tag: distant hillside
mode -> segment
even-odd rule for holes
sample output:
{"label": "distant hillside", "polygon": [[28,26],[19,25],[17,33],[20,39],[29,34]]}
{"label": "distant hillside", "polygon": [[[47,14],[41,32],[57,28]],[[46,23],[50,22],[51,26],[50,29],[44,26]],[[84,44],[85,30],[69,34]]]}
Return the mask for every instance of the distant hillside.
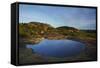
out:
{"label": "distant hillside", "polygon": [[67,35],[68,35],[74,32],[79,32],[79,30],[73,27],[63,26],[59,27],[56,28],[60,34]]}
{"label": "distant hillside", "polygon": [[63,26],[60,27],[57,27],[57,29],[62,29],[73,30],[79,30],[73,27]]}

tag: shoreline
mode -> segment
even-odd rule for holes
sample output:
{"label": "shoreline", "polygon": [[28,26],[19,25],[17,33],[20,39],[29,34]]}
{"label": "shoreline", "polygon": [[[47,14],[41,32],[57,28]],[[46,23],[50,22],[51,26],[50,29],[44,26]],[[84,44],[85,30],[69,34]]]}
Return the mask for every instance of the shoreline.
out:
{"label": "shoreline", "polygon": [[[19,46],[23,45],[23,47],[19,47],[19,50],[20,52],[19,52],[19,56],[20,58],[19,58],[20,60],[25,59],[23,61],[20,61],[20,63],[24,63],[24,62],[29,61],[30,63],[33,63],[33,60],[34,62],[55,62],[55,61],[61,61],[61,60],[65,60],[65,61],[74,61],[74,60],[86,60],[87,59],[87,60],[93,60],[96,59],[96,55],[95,54],[96,53],[96,46],[94,45],[95,43],[94,42],[97,42],[92,40],[82,40],[82,39],[78,39],[78,38],[72,38],[70,37],[70,38],[65,38],[69,40],[72,40],[72,41],[78,41],[78,42],[81,42],[86,44],[86,47],[87,47],[86,51],[83,52],[84,52],[78,55],[78,56],[70,57],[70,58],[65,57],[64,59],[48,58],[48,59],[46,59],[44,57],[32,52],[32,49],[31,48],[27,48],[25,46],[27,43],[20,44]],[[31,43],[31,44],[38,44],[40,41],[38,43]],[[57,39],[54,39],[54,40],[57,40]],[[61,40],[61,39],[58,39],[58,40]],[[92,43],[94,43],[93,45]],[[42,41],[43,39],[41,40]],[[53,40],[53,39],[50,39]],[[91,42],[93,42],[91,43]],[[45,39],[45,38],[44,38]],[[64,39],[63,39],[64,40]],[[30,56],[29,56],[30,55]],[[26,57],[27,56],[27,57]]]}

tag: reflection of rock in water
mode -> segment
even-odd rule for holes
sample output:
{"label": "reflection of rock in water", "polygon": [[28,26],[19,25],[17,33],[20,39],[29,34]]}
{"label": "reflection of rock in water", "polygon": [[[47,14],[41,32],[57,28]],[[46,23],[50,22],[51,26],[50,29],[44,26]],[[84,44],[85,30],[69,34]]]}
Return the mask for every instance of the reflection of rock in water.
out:
{"label": "reflection of rock in water", "polygon": [[35,53],[34,49],[30,48],[32,49],[32,53],[34,53],[35,55]]}

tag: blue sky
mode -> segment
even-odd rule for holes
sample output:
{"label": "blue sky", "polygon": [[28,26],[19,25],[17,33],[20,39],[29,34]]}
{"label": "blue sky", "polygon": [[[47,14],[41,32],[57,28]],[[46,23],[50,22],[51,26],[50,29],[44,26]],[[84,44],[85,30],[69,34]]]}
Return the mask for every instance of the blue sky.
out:
{"label": "blue sky", "polygon": [[20,23],[25,22],[23,23],[28,23],[33,21],[46,23],[52,25],[54,27],[67,26],[74,27],[80,29],[88,29],[95,30],[96,28],[96,9],[92,8],[83,8],[69,7],[65,7],[49,6],[33,5],[26,5],[20,4],[19,7],[19,21]]}

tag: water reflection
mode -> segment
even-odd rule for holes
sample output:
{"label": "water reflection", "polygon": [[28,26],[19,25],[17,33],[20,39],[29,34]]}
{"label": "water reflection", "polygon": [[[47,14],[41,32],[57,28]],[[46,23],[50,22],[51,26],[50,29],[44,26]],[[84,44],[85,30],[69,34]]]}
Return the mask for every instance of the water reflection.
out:
{"label": "water reflection", "polygon": [[85,44],[75,41],[69,40],[51,40],[45,39],[38,44],[33,45],[31,44],[26,45],[27,48],[32,48],[34,52],[45,57],[67,57],[74,56],[79,54],[83,51],[85,50]]}

